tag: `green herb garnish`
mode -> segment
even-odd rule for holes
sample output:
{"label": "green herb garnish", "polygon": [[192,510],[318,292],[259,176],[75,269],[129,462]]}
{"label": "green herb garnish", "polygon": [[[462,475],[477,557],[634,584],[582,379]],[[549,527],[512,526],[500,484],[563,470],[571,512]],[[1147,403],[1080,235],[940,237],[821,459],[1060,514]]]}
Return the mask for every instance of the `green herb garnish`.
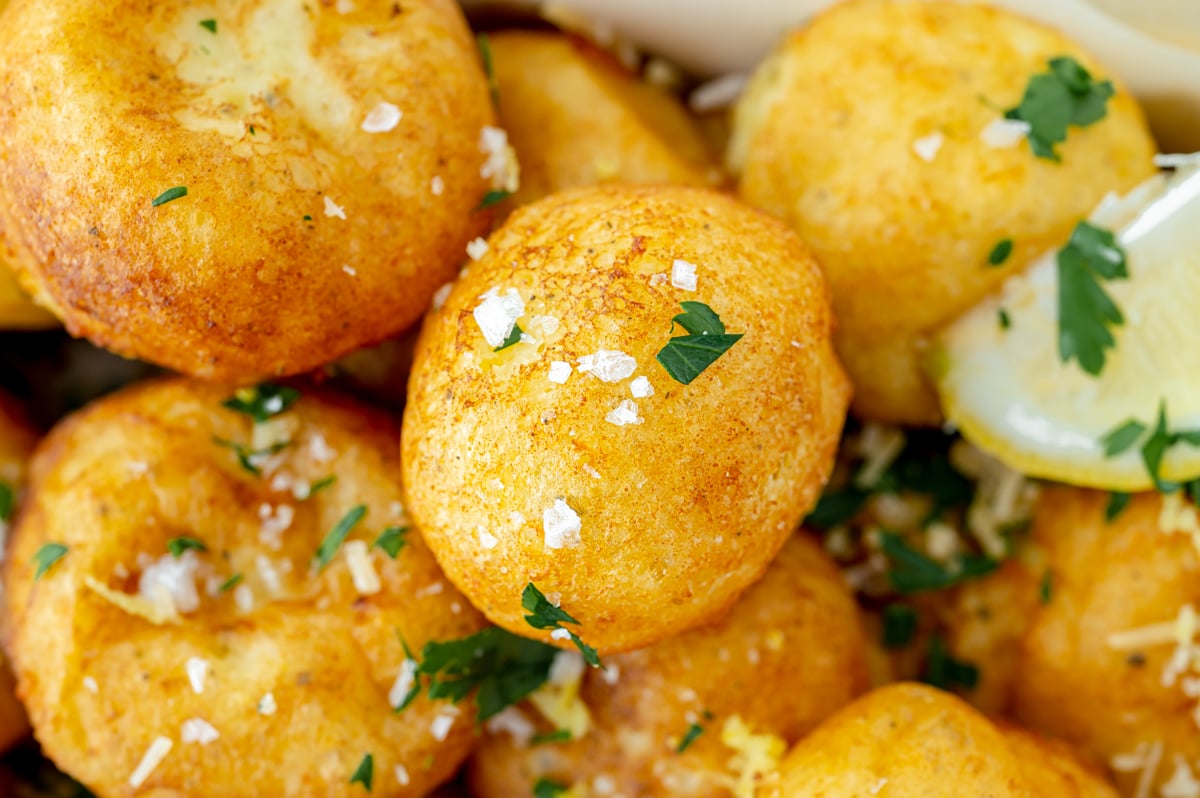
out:
{"label": "green herb garnish", "polygon": [[906,604],[898,603],[892,603],[885,607],[882,614],[883,629],[882,634],[882,642],[886,649],[898,649],[907,646],[911,641],[917,629],[918,623],[918,615],[915,609]]}
{"label": "green herb garnish", "polygon": [[514,325],[511,332],[500,345],[492,350],[497,353],[514,345],[520,341],[523,332],[519,325],[515,324]]}
{"label": "green herb garnish", "polygon": [[676,749],[676,754],[682,754],[698,738],[702,735],[705,730],[702,726],[696,723],[691,723],[684,735],[681,739]]}
{"label": "green herb garnish", "polygon": [[371,548],[380,548],[392,559],[396,558],[401,549],[407,544],[406,536],[410,527],[390,526],[383,530],[372,544]]}
{"label": "green herb garnish", "polygon": [[300,397],[300,391],[289,387],[266,382],[256,386],[237,390],[233,397],[224,401],[221,406],[249,416],[257,423],[262,423],[288,409]]}
{"label": "green herb garnish", "polygon": [[538,779],[534,786],[533,793],[534,798],[557,798],[567,792],[569,788],[563,784],[544,777]]}
{"label": "green herb garnish", "polygon": [[1131,497],[1129,493],[1113,491],[1109,495],[1105,510],[1105,516],[1106,522],[1111,523],[1118,518],[1130,503]]}
{"label": "green herb garnish", "polygon": [[892,566],[887,575],[892,588],[903,595],[944,589],[960,583],[984,576],[997,569],[999,562],[986,556],[970,554],[958,557],[950,564],[942,564],[909,547],[900,536],[884,532],[881,536],[881,550],[891,560]]}
{"label": "green herb garnish", "polygon": [[867,492],[851,487],[847,487],[823,494],[812,511],[804,520],[804,526],[825,530],[847,523],[859,512],[869,495]]}
{"label": "green herb garnish", "polygon": [[310,484],[305,500],[310,499],[318,493],[330,487],[337,482],[337,476],[332,474],[315,481]]}
{"label": "green herb garnish", "polygon": [[217,34],[217,21],[213,19],[200,20],[199,25],[208,30],[210,33]]}
{"label": "green herb garnish", "polygon": [[971,690],[979,684],[979,669],[973,664],[955,659],[949,653],[941,637],[936,635],[931,638],[924,671],[921,681],[944,690],[958,686]]}
{"label": "green herb garnish", "polygon": [[1030,125],[1028,138],[1031,150],[1037,157],[1057,161],[1061,159],[1054,146],[1066,140],[1069,126],[1086,127],[1104,118],[1107,112],[1106,103],[1116,92],[1111,81],[1095,81],[1087,70],[1072,57],[1058,57],[1049,60],[1050,71],[1034,75],[1030,80],[1019,105],[1005,112],[1005,118],[1024,121]]}
{"label": "green herb garnish", "polygon": [[372,754],[368,753],[362,759],[350,779],[350,784],[360,783],[368,793],[372,791],[373,781],[374,762]]}
{"label": "green herb garnish", "polygon": [[218,589],[218,592],[223,594],[231,590],[243,581],[243,573],[235,573],[223,582],[221,584]]}
{"label": "green herb garnish", "polygon": [[358,505],[345,514],[325,537],[319,547],[314,559],[319,572],[328,566],[349,533],[365,516],[367,509],[365,505]]}
{"label": "green herb garnish", "polygon": [[684,328],[690,335],[672,337],[655,357],[672,378],[684,385],[689,384],[739,340],[744,334],[726,334],[725,326],[716,313],[706,304],[698,302],[681,302],[684,313],[676,315],[672,320],[671,333],[677,324]]}
{"label": "green herb garnish", "polygon": [[1111,430],[1101,438],[1101,442],[1104,447],[1104,454],[1106,458],[1114,457],[1123,453],[1136,444],[1146,432],[1146,425],[1138,421],[1131,419]]}
{"label": "green herb garnish", "polygon": [[174,559],[179,559],[187,550],[194,550],[200,552],[206,552],[208,549],[207,545],[198,539],[184,536],[170,539],[167,543],[167,549]]}
{"label": "green herb garnish", "polygon": [[1053,572],[1047,569],[1043,574],[1042,578],[1039,585],[1039,597],[1041,605],[1048,605],[1052,599],[1053,591]]}
{"label": "green herb garnish", "polygon": [[166,190],[152,200],[152,207],[157,207],[188,195],[188,189],[184,186],[177,186]]}
{"label": "green herb garnish", "polygon": [[1059,357],[1064,364],[1075,358],[1086,373],[1096,376],[1102,372],[1106,359],[1106,350],[1116,347],[1110,327],[1123,326],[1125,317],[1102,286],[1102,280],[1128,279],[1126,255],[1111,232],[1081,220],[1074,230],[1068,243],[1056,255],[1058,279]]}
{"label": "green herb garnish", "polygon": [[15,490],[6,482],[0,479],[0,522],[6,522],[11,520],[15,503]]}
{"label": "green herb garnish", "polygon": [[487,192],[478,205],[476,210],[483,210],[489,208],[502,202],[510,197],[513,193],[500,189],[495,189]]}
{"label": "green herb garnish", "polygon": [[485,34],[477,34],[476,39],[488,85],[492,103],[495,108],[499,108],[500,98],[498,84],[494,69],[494,65],[489,36]]}
{"label": "green herb garnish", "polygon": [[251,449],[241,444],[214,436],[213,442],[220,446],[231,449],[235,454],[242,468],[255,476],[261,476],[261,468],[253,461],[257,459],[263,459],[279,452],[291,445],[291,441],[282,441],[260,449]]}
{"label": "green herb garnish", "polygon": [[[1166,405],[1165,400],[1160,402],[1157,416],[1153,429],[1143,422],[1133,419],[1127,420],[1100,438],[1106,457],[1113,457],[1124,453],[1141,440],[1140,454],[1145,467],[1157,490],[1163,493],[1170,493],[1180,489],[1182,484],[1165,480],[1161,476],[1162,461],[1170,448],[1181,443],[1200,447],[1200,430],[1189,430],[1169,431]],[[1188,484],[1188,492],[1192,495],[1194,485]],[[1150,435],[1142,440],[1149,429]]]}
{"label": "green herb garnish", "polygon": [[58,543],[46,543],[41,546],[33,557],[31,562],[37,565],[34,576],[34,581],[38,580],[49,571],[51,567],[66,555],[68,551],[67,547]]}
{"label": "green herb garnish", "polygon": [[587,644],[573,631],[564,628],[563,623],[579,625],[578,621],[560,608],[555,606],[530,582],[522,592],[522,606],[529,614],[524,616],[527,623],[535,629],[550,629],[567,631],[571,640],[582,654],[586,662],[593,667],[600,667],[600,661],[596,650]]}
{"label": "green herb garnish", "polygon": [[1006,309],[1000,308],[997,312],[998,322],[1001,329],[1006,330],[1011,327],[1011,319],[1009,314]]}
{"label": "green herb garnish", "polygon": [[557,729],[551,732],[539,734],[535,734],[530,740],[530,745],[537,745],[564,742],[569,742],[572,738],[571,730],[565,729]]}
{"label": "green herb garnish", "polygon": [[1013,242],[1011,238],[1005,238],[998,242],[989,253],[988,258],[988,265],[996,267],[1005,263],[1011,255],[1013,248]]}

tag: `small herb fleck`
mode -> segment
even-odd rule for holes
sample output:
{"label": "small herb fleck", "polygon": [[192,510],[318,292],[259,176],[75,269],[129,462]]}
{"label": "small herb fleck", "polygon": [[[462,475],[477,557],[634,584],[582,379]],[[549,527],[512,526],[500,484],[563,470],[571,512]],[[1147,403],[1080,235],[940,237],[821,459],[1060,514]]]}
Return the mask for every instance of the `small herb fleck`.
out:
{"label": "small herb fleck", "polygon": [[563,795],[568,791],[568,787],[563,784],[544,777],[538,779],[534,786],[533,793],[534,798],[558,798]]}
{"label": "small herb fleck", "polygon": [[305,497],[306,500],[311,498],[318,493],[329,488],[337,482],[337,475],[330,474],[310,484],[307,495]]}
{"label": "small herb fleck", "polygon": [[383,530],[372,544],[371,548],[380,548],[393,560],[407,543],[406,536],[410,527],[390,526]]}
{"label": "small herb fleck", "polygon": [[959,583],[984,576],[994,571],[1000,565],[997,561],[982,555],[969,554],[959,557],[951,564],[942,564],[909,547],[900,536],[885,532],[881,536],[881,550],[891,560],[892,566],[887,575],[891,586],[902,595],[945,589]]}
{"label": "small herb fleck", "polygon": [[1122,454],[1133,446],[1142,438],[1147,428],[1143,423],[1131,419],[1111,430],[1101,438],[1101,442],[1104,447],[1104,456],[1110,458]]}
{"label": "small herb fleck", "polygon": [[974,664],[958,660],[951,656],[940,636],[935,635],[931,638],[926,660],[925,669],[920,681],[945,690],[958,686],[972,691],[979,683],[979,669]]}
{"label": "small herb fleck", "polygon": [[563,742],[568,742],[573,738],[570,729],[557,729],[551,732],[536,734],[530,739],[530,745],[536,745],[549,744]]}
{"label": "small herb fleck", "polygon": [[221,406],[249,416],[257,423],[262,423],[288,409],[300,397],[300,392],[296,389],[268,382],[264,382],[256,386],[237,390],[234,396],[224,401]]}
{"label": "small herb fleck", "polygon": [[58,543],[46,543],[41,546],[31,560],[37,565],[34,576],[34,581],[38,580],[49,571],[51,567],[66,555],[68,551],[67,547]]}
{"label": "small herb fleck", "polygon": [[1106,350],[1114,348],[1116,344],[1110,328],[1124,325],[1123,314],[1102,286],[1101,282],[1128,278],[1126,255],[1111,232],[1082,221],[1074,229],[1068,244],[1057,252],[1059,357],[1065,364],[1075,359],[1086,373],[1096,377],[1101,373],[1106,361]]}
{"label": "small herb fleck", "polygon": [[1011,238],[1005,238],[998,242],[989,253],[988,258],[988,265],[995,267],[1002,265],[1009,259],[1013,250],[1013,242]]}
{"label": "small herb fleck", "polygon": [[206,544],[195,538],[183,536],[170,539],[167,543],[167,549],[173,558],[178,559],[188,550],[194,550],[200,552],[205,552],[209,549]]}
{"label": "small herb fleck", "polygon": [[891,603],[884,608],[882,616],[883,627],[882,634],[882,642],[885,648],[892,650],[905,647],[911,642],[918,625],[918,615],[915,609],[907,604],[899,603]]}
{"label": "small herb fleck", "polygon": [[1109,495],[1105,510],[1105,519],[1110,524],[1118,518],[1130,503],[1131,497],[1129,493],[1113,491]]}
{"label": "small herb fleck", "polygon": [[600,667],[600,661],[596,650],[587,644],[573,631],[564,629],[563,623],[579,625],[577,620],[560,608],[555,606],[530,581],[522,593],[522,606],[529,614],[524,616],[527,623],[535,629],[562,629],[568,633],[573,643],[583,655],[586,662],[593,667]]}
{"label": "small herb fleck", "polygon": [[199,25],[208,30],[210,33],[217,34],[217,21],[213,19],[200,20]]}
{"label": "small herb fleck", "polygon": [[[1200,446],[1200,430],[1189,430],[1169,431],[1166,403],[1160,400],[1156,421],[1153,429],[1142,422],[1134,419],[1128,420],[1104,435],[1101,439],[1106,457],[1114,457],[1127,451],[1141,439],[1149,429],[1151,434],[1143,440],[1140,449],[1141,459],[1157,490],[1163,493],[1171,493],[1185,486],[1180,483],[1164,480],[1161,475],[1162,463],[1169,448],[1179,444]],[[1190,483],[1187,487],[1189,495],[1196,495],[1200,488]]]}
{"label": "small herb fleck", "polygon": [[495,108],[499,108],[500,102],[499,88],[494,69],[494,65],[489,36],[481,33],[477,35],[476,39],[488,85],[492,103]]}
{"label": "small herb fleck", "polygon": [[15,490],[6,482],[0,479],[0,522],[6,522],[11,520],[15,503]]}
{"label": "small herb fleck", "polygon": [[242,573],[235,573],[223,582],[221,584],[218,589],[218,593],[226,593],[234,588],[243,581],[244,578]]}
{"label": "small herb fleck", "polygon": [[511,196],[511,192],[499,189],[487,191],[477,207],[477,210],[484,210],[500,203],[507,199]]}
{"label": "small herb fleck", "polygon": [[291,445],[291,441],[282,441],[260,449],[251,449],[241,444],[215,436],[212,441],[220,446],[231,449],[235,454],[241,467],[248,472],[256,476],[261,476],[261,466],[254,460],[262,460],[281,451]]}
{"label": "small herb fleck", "polygon": [[520,341],[523,332],[519,325],[514,324],[512,330],[506,339],[497,347],[492,351],[498,352],[508,348],[514,345]]}
{"label": "small herb fleck", "polygon": [[1005,308],[999,308],[997,314],[999,326],[1003,330],[1008,330],[1011,326],[1011,319],[1009,314]]}
{"label": "small herb fleck", "polygon": [[696,723],[691,723],[684,735],[681,739],[676,749],[676,754],[682,754],[702,735],[705,730],[702,726]]}
{"label": "small herb fleck", "polygon": [[328,566],[349,533],[365,516],[367,509],[365,505],[357,505],[345,514],[325,537],[319,547],[314,559],[319,572]]}
{"label": "small herb fleck", "polygon": [[677,323],[690,334],[671,338],[655,357],[672,378],[684,385],[689,384],[742,338],[744,334],[726,334],[724,324],[713,310],[703,302],[681,302],[684,312],[672,318],[671,333]]}
{"label": "small herb fleck", "polygon": [[166,190],[152,200],[152,207],[157,207],[188,195],[188,190],[186,186],[177,186]]}
{"label": "small herb fleck", "polygon": [[311,215],[307,214],[303,216],[303,221],[309,222],[313,222],[313,218]]}
{"label": "small herb fleck", "polygon": [[368,753],[362,759],[350,779],[350,784],[360,783],[368,793],[372,791],[373,781],[374,762],[372,754]]}
{"label": "small herb fleck", "polygon": [[1039,600],[1042,605],[1048,605],[1052,598],[1054,586],[1053,579],[1053,572],[1048,569],[1043,574],[1039,586]]}
{"label": "small herb fleck", "polygon": [[812,511],[804,520],[804,526],[824,530],[850,522],[863,506],[869,494],[852,486],[824,493]]}
{"label": "small herb fleck", "polygon": [[1019,105],[1005,112],[1005,118],[1025,121],[1031,126],[1028,135],[1029,146],[1036,157],[1057,161],[1061,159],[1054,146],[1066,140],[1069,126],[1086,127],[1103,119],[1107,112],[1106,102],[1116,93],[1110,81],[1095,81],[1087,70],[1073,58],[1066,56],[1049,59],[1049,71],[1034,75],[1029,81]]}

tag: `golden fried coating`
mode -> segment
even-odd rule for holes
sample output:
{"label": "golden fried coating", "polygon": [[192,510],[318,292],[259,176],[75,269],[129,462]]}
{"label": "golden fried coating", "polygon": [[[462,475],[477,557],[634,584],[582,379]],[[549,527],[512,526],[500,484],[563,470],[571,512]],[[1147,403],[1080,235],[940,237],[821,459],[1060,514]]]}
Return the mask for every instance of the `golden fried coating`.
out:
{"label": "golden fried coating", "polygon": [[36,305],[20,287],[15,274],[6,263],[0,261],[0,330],[11,329],[31,329],[50,328],[56,326],[58,322],[51,314]]}
{"label": "golden fried coating", "polygon": [[606,183],[669,183],[704,186],[720,182],[722,175],[707,141],[680,102],[670,94],[640,81],[610,56],[582,40],[550,32],[508,31],[489,35],[499,99],[499,115],[518,156],[521,169],[520,187],[512,201],[523,205],[565,188]]}
{"label": "golden fried coating", "polygon": [[[429,640],[461,637],[482,628],[482,620],[443,578],[416,529],[394,559],[370,544],[386,527],[407,525],[401,498],[395,427],[386,417],[331,395],[308,395],[262,424],[221,406],[226,390],[179,379],[144,384],[103,399],[62,423],[45,440],[34,459],[27,504],[12,534],[4,577],[7,607],[6,643],[36,735],[48,756],[102,798],[117,796],[356,796],[363,788],[349,780],[367,753],[374,757],[374,795],[421,796],[449,777],[467,754],[473,738],[467,701],[456,720],[451,706],[421,697],[400,715],[392,711],[407,644],[416,652]],[[67,547],[64,555],[36,580],[34,557],[51,543]],[[340,546],[328,544],[328,535],[360,506],[365,512]],[[242,454],[258,476],[239,463],[238,453],[218,439],[268,451]],[[318,491],[313,486],[330,475],[337,480]]]}
{"label": "golden fried coating", "polygon": [[[583,738],[572,742],[531,746],[511,732],[491,732],[477,750],[470,769],[474,795],[484,798],[530,795],[541,777],[569,786],[608,782],[616,786],[613,794],[647,796],[741,796],[753,782],[744,760],[745,739],[735,732],[743,724],[755,736],[781,739],[775,744],[780,752],[867,688],[866,649],[854,601],[835,566],[810,537],[795,534],[765,573],[720,620],[641,650],[605,658],[606,672],[591,670],[585,675],[581,695],[592,716],[591,728]],[[705,730],[680,754],[676,751],[693,723]],[[541,721],[538,732],[553,732],[553,726]]]}
{"label": "golden fried coating", "polygon": [[[28,460],[34,448],[35,437],[24,421],[15,403],[0,393],[0,541],[6,535],[18,497],[24,485]],[[24,710],[16,698],[13,675],[4,659],[0,656],[0,751],[6,750],[28,734],[29,727]]]}
{"label": "golden fried coating", "polygon": [[[459,8],[450,0],[361,0],[345,13],[331,1],[223,0],[207,4],[15,0],[0,20],[0,220],[36,298],[63,319],[69,331],[108,348],[198,376],[233,380],[303,371],[404,330],[422,314],[436,288],[455,274],[465,245],[488,221],[473,211],[490,187],[484,175],[500,168],[486,152],[484,131],[493,119],[485,77]],[[176,188],[186,188],[186,196],[153,205]]]}
{"label": "golden fried coating", "polygon": [[[579,621],[578,634],[602,652],[628,650],[663,640],[715,617],[757,578],[814,501],[829,473],[848,398],[848,386],[830,345],[831,314],[818,266],[797,238],[777,222],[713,191],[676,187],[607,187],[569,191],[520,209],[491,237],[489,251],[457,282],[442,307],[428,317],[419,340],[404,418],[403,461],[411,513],[450,578],[490,619],[514,633],[552,639],[526,623],[520,597],[529,582],[561,599],[561,608]],[[655,356],[684,331],[672,322],[683,302],[705,303],[738,340],[688,385],[676,382]],[[528,338],[496,352],[514,321]],[[671,274],[686,286],[683,262],[696,268],[694,291],[673,286]]]}
{"label": "golden fried coating", "polygon": [[777,798],[855,798],[877,794],[898,798],[962,798],[967,795],[996,798],[1116,798],[1116,791],[1075,761],[1066,748],[1048,744],[1026,733],[1001,729],[954,696],[926,686],[902,683],[873,691],[834,715],[793,749],[781,765]]}
{"label": "golden fried coating", "polygon": [[[1066,240],[1073,226],[1109,191],[1126,191],[1153,173],[1154,144],[1134,98],[1118,83],[1103,120],[1083,128],[1071,127],[1057,162],[1035,156],[1023,136],[1003,138],[1003,110],[1018,105],[1032,76],[1047,71],[1048,58],[1075,57],[1097,79],[1114,79],[1101,64],[1062,35],[1007,12],[978,3],[865,1],[840,3],[790,35],[758,70],[738,105],[728,160],[739,176],[741,197],[784,218],[814,250],[830,282],[838,323],[837,348],[855,384],[855,412],[868,418],[912,424],[937,424],[941,411],[921,366],[927,335],[977,302],[1028,261]],[[989,267],[989,254],[1004,238],[1013,240],[1012,254],[1001,268]]]}

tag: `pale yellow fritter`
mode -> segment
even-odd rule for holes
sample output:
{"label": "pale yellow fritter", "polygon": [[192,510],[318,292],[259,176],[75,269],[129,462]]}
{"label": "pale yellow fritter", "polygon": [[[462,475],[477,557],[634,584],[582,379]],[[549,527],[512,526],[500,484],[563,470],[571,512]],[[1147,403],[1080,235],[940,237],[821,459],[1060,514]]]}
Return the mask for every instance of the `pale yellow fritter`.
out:
{"label": "pale yellow fritter", "polygon": [[[547,595],[559,593],[562,609],[579,620],[578,634],[603,652],[627,650],[665,639],[714,618],[761,575],[795,525],[814,504],[831,468],[848,398],[847,381],[832,352],[828,295],[818,267],[800,241],[781,224],[714,191],[674,187],[605,187],[565,192],[520,209],[491,237],[488,252],[456,283],[442,307],[428,317],[418,343],[404,420],[403,457],[410,509],[447,574],[490,619],[513,632],[550,640],[550,631],[535,631],[525,622],[520,596],[530,582]],[[671,321],[691,300],[709,305],[737,341],[689,385],[679,384],[655,358],[672,337],[685,332]],[[495,352],[475,317],[501,313],[500,304],[522,304],[517,324],[529,338]],[[696,266],[696,290],[673,287],[670,276],[676,260]],[[567,368],[560,385],[549,378]]]}
{"label": "pale yellow fritter", "polygon": [[[726,726],[735,716],[755,734],[777,737],[780,748],[796,741],[836,710],[867,688],[866,649],[855,603],[835,566],[812,539],[797,534],[787,542],[764,576],[719,620],[644,649],[605,658],[606,672],[591,670],[585,675],[581,693],[593,719],[589,732],[577,741],[532,746],[504,731],[488,734],[471,762],[471,783],[478,798],[529,796],[540,777],[584,790],[608,779],[617,794],[630,796],[734,796],[743,775],[737,761],[738,750],[723,741]],[[676,752],[693,723],[703,730],[680,754]],[[522,709],[530,719],[538,718],[537,710],[526,704]],[[536,728],[543,733],[554,730],[544,719]]]}
{"label": "pale yellow fritter", "polygon": [[[448,721],[435,720],[455,708],[423,697],[396,715],[389,697],[405,659],[402,640],[416,653],[429,640],[456,639],[481,629],[483,621],[444,578],[415,528],[394,560],[370,545],[385,528],[409,524],[401,502],[395,426],[388,418],[344,399],[307,392],[294,406],[254,429],[249,417],[220,407],[227,390],[175,378],[147,384],[98,401],[52,430],[34,458],[27,506],[11,536],[4,576],[7,607],[6,645],[37,737],[49,758],[100,796],[358,796],[363,788],[349,779],[366,754],[374,755],[375,795],[421,796],[452,774],[472,746],[474,707],[466,700]],[[357,505],[366,511],[322,571],[314,559],[327,534]],[[287,441],[281,451],[250,460],[263,474],[252,475],[217,438],[256,447]],[[171,748],[136,791],[129,782],[157,737],[171,740]],[[67,546],[66,554],[36,582],[32,559],[49,542]],[[207,550],[169,554],[169,540],[195,537]],[[302,500],[313,484],[332,474],[337,482]],[[409,783],[402,787],[396,767],[403,767]]]}
{"label": "pale yellow fritter", "polygon": [[[737,108],[729,162],[740,175],[739,192],[744,199],[785,219],[813,250],[829,278],[838,323],[837,348],[855,385],[855,411],[866,418],[920,425],[938,424],[941,409],[923,371],[927,335],[975,304],[1033,258],[1065,242],[1072,228],[1110,191],[1126,191],[1153,173],[1154,145],[1136,100],[1102,64],[1063,35],[1002,10],[967,3],[866,1],[839,3],[787,37],[758,69]],[[1073,56],[1098,80],[1113,80],[1116,90],[1103,120],[1084,128],[1072,127],[1058,150],[1062,162],[1035,157],[1024,137],[998,147],[989,143],[988,128],[1002,123],[1004,110],[1018,105],[1032,76],[1047,71],[1049,58]],[[1013,240],[1013,252],[1001,268],[989,267],[989,254],[1004,238]]]}
{"label": "pale yellow fritter", "polygon": [[[20,271],[40,302],[53,309],[72,333],[117,351],[202,377],[236,380],[304,371],[404,330],[424,312],[435,289],[455,273],[465,245],[488,221],[474,210],[490,187],[480,136],[494,118],[476,48],[456,3],[449,0],[359,0],[344,14],[334,3],[293,0],[221,0],[206,4],[15,0],[0,20],[0,218]],[[188,194],[154,208],[152,201],[176,187]]]}

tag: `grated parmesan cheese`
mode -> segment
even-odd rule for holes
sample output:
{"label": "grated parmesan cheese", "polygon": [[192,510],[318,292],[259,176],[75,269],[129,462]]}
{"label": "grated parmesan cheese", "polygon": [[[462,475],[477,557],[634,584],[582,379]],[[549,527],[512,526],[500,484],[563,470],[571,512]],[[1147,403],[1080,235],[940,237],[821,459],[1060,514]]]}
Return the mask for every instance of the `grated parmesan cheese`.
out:
{"label": "grated parmesan cheese", "polygon": [[173,742],[170,738],[159,736],[153,740],[135,769],[130,776],[128,782],[129,786],[137,790],[165,758],[173,747]]}
{"label": "grated parmesan cheese", "polygon": [[492,288],[480,297],[481,303],[473,310],[473,316],[488,345],[493,348],[499,347],[510,335],[518,320],[525,313],[525,304],[519,292],[515,289],[509,289],[502,295],[497,288]]}
{"label": "grated parmesan cheese", "polygon": [[366,542],[361,540],[353,540],[343,543],[342,550],[355,589],[360,596],[373,595],[379,593],[382,587]]}
{"label": "grated parmesan cheese", "polygon": [[1160,798],[1200,798],[1200,782],[1195,777],[1191,767],[1183,756],[1179,754],[1173,754],[1173,761],[1175,768],[1169,780],[1162,784],[1159,790]]}
{"label": "grated parmesan cheese", "polygon": [[646,376],[638,376],[631,382],[630,387],[632,395],[636,398],[646,398],[655,394],[654,389]]}
{"label": "grated parmesan cheese", "polygon": [[581,544],[581,518],[563,499],[556,499],[553,505],[543,512],[543,525],[545,546],[551,549],[572,548]]}
{"label": "grated parmesan cheese", "polygon": [[498,538],[482,527],[477,527],[477,534],[479,542],[482,548],[489,550],[493,549],[497,546],[499,542]]}
{"label": "grated parmesan cheese", "polygon": [[487,157],[480,169],[480,177],[491,181],[492,188],[514,193],[519,189],[520,179],[520,169],[515,149],[509,143],[506,131],[501,128],[492,126],[484,126],[480,131],[479,150]]}
{"label": "grated parmesan cheese", "polygon": [[536,730],[532,721],[519,709],[515,706],[510,706],[488,719],[485,725],[486,730],[493,735],[507,733],[518,747],[527,747]]}
{"label": "grated parmesan cheese", "polygon": [[993,120],[980,131],[980,137],[985,145],[992,148],[1010,148],[1015,146],[1027,136],[1031,129],[1031,125],[1027,121],[1007,119],[1002,117]]}
{"label": "grated parmesan cheese", "polygon": [[389,132],[397,126],[403,115],[402,111],[394,104],[387,102],[379,102],[366,116],[361,125],[362,131],[370,133],[380,133]]}
{"label": "grated parmesan cheese", "polygon": [[855,486],[864,489],[871,489],[890,467],[903,450],[905,445],[905,436],[900,428],[876,423],[866,423],[857,441],[857,448],[864,461],[853,480]]}
{"label": "grated parmesan cheese", "polygon": [[260,527],[258,537],[260,543],[273,550],[278,551],[282,545],[282,533],[288,530],[294,521],[295,510],[291,505],[283,504],[273,506],[268,503],[262,503],[259,508]]}
{"label": "grated parmesan cheese", "polygon": [[751,728],[736,714],[726,720],[721,731],[721,742],[736,753],[727,764],[737,775],[737,781],[733,791],[735,798],[755,798],[757,787],[765,775],[775,772],[786,749],[786,741],[772,734],[754,734]]}
{"label": "grated parmesan cheese", "polygon": [[555,628],[550,635],[551,639],[562,641],[570,640],[570,631],[564,628]]}
{"label": "grated parmesan cheese", "polygon": [[394,771],[396,779],[399,785],[406,786],[410,783],[410,778],[407,769],[402,765],[396,765]]}
{"label": "grated parmesan cheese", "polygon": [[564,361],[552,361],[549,368],[548,377],[549,381],[556,384],[565,384],[573,370],[570,364]]}
{"label": "grated parmesan cheese", "polygon": [[430,187],[431,193],[435,196],[439,196],[443,195],[445,188],[445,180],[439,175],[435,175],[431,180]]}
{"label": "grated parmesan cheese", "polygon": [[417,673],[418,663],[411,659],[406,658],[402,663],[388,695],[389,706],[397,710],[402,704],[415,683]]}
{"label": "grated parmesan cheese", "polygon": [[469,242],[466,247],[466,252],[469,258],[473,261],[478,261],[485,256],[489,248],[487,241],[481,237],[477,237]]}
{"label": "grated parmesan cheese", "polygon": [[594,354],[582,356],[578,362],[578,370],[583,373],[590,373],[602,381],[610,383],[619,382],[631,376],[637,368],[636,359],[618,350],[605,350],[601,349]]}
{"label": "grated parmesan cheese", "polygon": [[689,291],[695,291],[697,287],[696,265],[680,259],[675,259],[672,264],[671,279],[671,283],[673,287]]}
{"label": "grated parmesan cheese", "polygon": [[617,426],[634,425],[643,423],[644,419],[639,417],[637,404],[629,399],[623,399],[617,406],[606,415],[606,421]]}
{"label": "grated parmesan cheese", "polygon": [[347,218],[344,209],[333,201],[328,196],[324,196],[324,215],[327,217],[337,218],[345,220]]}
{"label": "grated parmesan cheese", "polygon": [[139,593],[143,599],[152,604],[162,604],[165,600],[170,602],[176,611],[185,614],[195,611],[199,606],[200,600],[195,581],[196,571],[200,564],[195,552],[189,549],[179,558],[167,553],[143,569],[139,579]]}
{"label": "grated parmesan cheese", "polygon": [[196,657],[190,657],[185,663],[185,670],[192,689],[195,694],[200,695],[204,693],[205,685],[209,669],[209,664],[206,660]]}
{"label": "grated parmesan cheese", "polygon": [[446,739],[456,720],[461,710],[456,706],[452,704],[450,705],[444,705],[440,708],[438,713],[431,722],[430,731],[435,740],[440,742]]}
{"label": "grated parmesan cheese", "polygon": [[936,131],[928,135],[917,139],[912,144],[912,148],[915,154],[924,161],[931,164],[936,158],[940,150],[944,143],[944,135],[940,132]]}
{"label": "grated parmesan cheese", "polygon": [[688,97],[688,105],[694,112],[701,113],[723,109],[732,106],[741,94],[747,84],[749,77],[746,73],[731,73],[716,78],[705,83],[696,88]]}
{"label": "grated parmesan cheese", "polygon": [[82,686],[89,692],[93,694],[98,694],[99,690],[97,681],[92,676],[87,676],[82,679]]}
{"label": "grated parmesan cheese", "polygon": [[432,297],[432,306],[434,310],[442,309],[453,287],[453,282],[448,282],[439,287]]}
{"label": "grated parmesan cheese", "polygon": [[206,745],[218,739],[219,734],[213,726],[201,718],[192,718],[183,722],[181,729],[181,743],[192,743]]}
{"label": "grated parmesan cheese", "polygon": [[256,708],[259,714],[265,716],[271,716],[275,714],[277,710],[277,704],[272,692],[267,692],[262,697],[257,704]]}

